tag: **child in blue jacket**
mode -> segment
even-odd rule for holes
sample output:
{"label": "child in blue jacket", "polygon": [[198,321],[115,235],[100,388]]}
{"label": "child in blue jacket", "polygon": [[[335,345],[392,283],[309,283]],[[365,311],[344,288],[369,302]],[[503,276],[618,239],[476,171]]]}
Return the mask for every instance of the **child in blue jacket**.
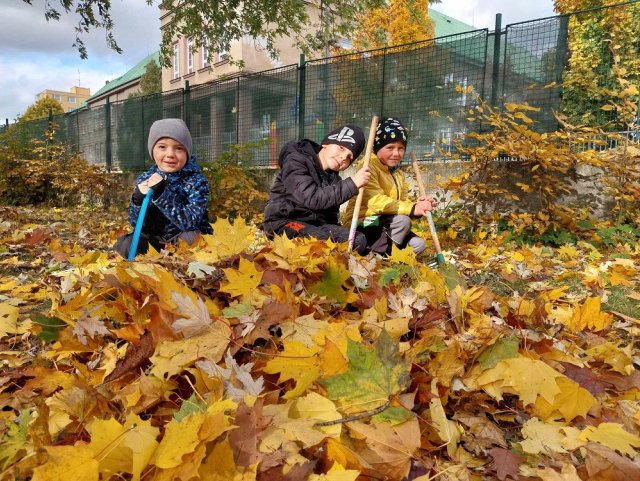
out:
{"label": "child in blue jacket", "polygon": [[[135,227],[143,200],[149,189],[154,189],[145,217],[136,253],[146,253],[150,245],[159,251],[166,243],[177,243],[180,239],[192,245],[199,234],[212,234],[213,230],[208,219],[209,187],[208,181],[201,172],[192,153],[192,137],[186,125],[181,119],[170,118],[155,121],[151,127],[148,139],[148,148],[155,165],[138,177],[130,202],[129,215],[129,223]],[[134,234],[127,234],[118,238],[114,247],[117,252],[127,258]]]}

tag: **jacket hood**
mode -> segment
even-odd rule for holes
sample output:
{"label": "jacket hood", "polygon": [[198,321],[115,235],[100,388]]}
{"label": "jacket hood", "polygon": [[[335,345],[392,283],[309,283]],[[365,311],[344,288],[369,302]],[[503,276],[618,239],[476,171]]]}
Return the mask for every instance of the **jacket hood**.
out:
{"label": "jacket hood", "polygon": [[310,156],[314,159],[317,155],[321,148],[319,144],[308,139],[303,139],[298,141],[291,141],[286,143],[282,148],[279,154],[278,163],[280,168],[282,168],[285,159],[292,153],[302,153]]}

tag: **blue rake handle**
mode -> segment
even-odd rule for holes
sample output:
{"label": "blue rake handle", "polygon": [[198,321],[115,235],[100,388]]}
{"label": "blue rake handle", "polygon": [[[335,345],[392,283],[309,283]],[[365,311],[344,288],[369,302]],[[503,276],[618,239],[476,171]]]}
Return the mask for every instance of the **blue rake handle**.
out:
{"label": "blue rake handle", "polygon": [[128,255],[128,261],[133,261],[136,255],[139,241],[147,209],[153,192],[152,188],[150,187],[143,200],[135,227],[132,241]]}

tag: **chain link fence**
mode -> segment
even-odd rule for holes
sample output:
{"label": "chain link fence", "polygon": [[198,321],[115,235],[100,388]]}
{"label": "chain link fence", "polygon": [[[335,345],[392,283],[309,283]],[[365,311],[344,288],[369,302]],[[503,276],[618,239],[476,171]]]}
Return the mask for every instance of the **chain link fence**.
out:
{"label": "chain link fence", "polygon": [[[372,115],[399,117],[411,131],[410,148],[422,158],[453,153],[453,141],[467,133],[490,128],[468,118],[480,99],[500,110],[505,104],[526,102],[541,109],[530,115],[535,121],[533,128],[541,132],[558,129],[555,113],[562,109],[563,83],[572,75],[569,58],[570,30],[575,15],[563,15],[502,26],[497,15],[495,31],[476,30],[417,43],[315,60],[249,75],[245,74],[200,85],[73,112],[52,119],[58,125],[57,138],[68,142],[73,152],[80,152],[89,162],[113,170],[133,171],[145,169],[150,163],[146,142],[150,125],[159,118],[183,117],[192,132],[195,154],[201,159],[214,159],[233,145],[257,143],[251,165],[258,167],[276,167],[279,148],[288,140],[304,137],[320,141],[329,130],[342,123],[356,124],[367,132]],[[30,137],[42,137],[48,121],[20,122]],[[580,21],[602,17],[602,8],[579,13]],[[637,4],[624,4],[607,8],[636,8]],[[637,22],[629,28],[639,29]]]}

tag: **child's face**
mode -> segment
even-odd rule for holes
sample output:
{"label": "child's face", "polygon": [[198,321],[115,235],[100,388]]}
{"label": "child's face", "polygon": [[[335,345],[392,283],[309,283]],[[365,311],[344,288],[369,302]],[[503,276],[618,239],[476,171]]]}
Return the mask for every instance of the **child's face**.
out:
{"label": "child's face", "polygon": [[154,160],[157,166],[162,172],[169,173],[177,172],[183,168],[187,161],[187,151],[181,143],[171,138],[160,138],[155,144],[152,151]]}
{"label": "child's face", "polygon": [[343,146],[336,144],[324,144],[318,155],[320,159],[323,170],[342,171],[349,167],[349,166],[353,160],[353,154],[351,150]]}
{"label": "child's face", "polygon": [[394,167],[399,164],[402,160],[405,152],[405,145],[401,142],[397,141],[384,145],[376,154],[379,160],[385,165],[390,167]]}

